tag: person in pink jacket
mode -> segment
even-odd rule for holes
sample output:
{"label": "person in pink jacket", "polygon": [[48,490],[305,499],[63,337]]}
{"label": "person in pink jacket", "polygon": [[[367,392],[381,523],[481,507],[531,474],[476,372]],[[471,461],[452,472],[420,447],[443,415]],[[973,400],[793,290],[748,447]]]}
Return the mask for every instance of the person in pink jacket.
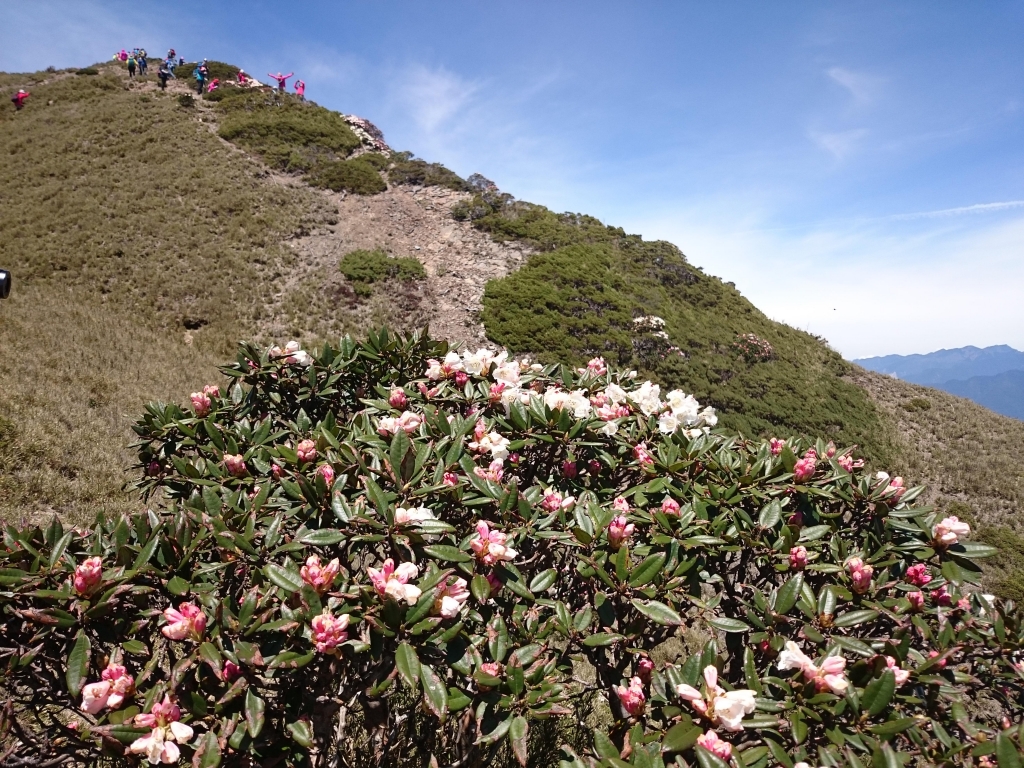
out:
{"label": "person in pink jacket", "polygon": [[249,77],[244,71],[240,69],[237,74],[237,83],[245,85],[248,81]]}
{"label": "person in pink jacket", "polygon": [[17,111],[21,110],[24,104],[25,99],[29,97],[31,94],[23,89],[19,89],[16,94],[12,96],[11,100],[14,104]]}
{"label": "person in pink jacket", "polygon": [[304,100],[305,85],[304,81],[300,80],[296,80],[294,84],[295,91],[298,96],[301,100]]}
{"label": "person in pink jacket", "polygon": [[268,73],[268,76],[272,78],[278,82],[278,88],[279,92],[284,92],[286,87],[286,81],[293,76],[293,72],[286,75],[282,75],[281,73],[274,74]]}

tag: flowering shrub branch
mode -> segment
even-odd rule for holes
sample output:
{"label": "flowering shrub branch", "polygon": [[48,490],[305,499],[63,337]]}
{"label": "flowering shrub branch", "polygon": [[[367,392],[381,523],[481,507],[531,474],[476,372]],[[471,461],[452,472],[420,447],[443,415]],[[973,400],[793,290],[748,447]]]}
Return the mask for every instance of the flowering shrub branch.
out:
{"label": "flowering shrub branch", "polygon": [[[599,358],[580,370],[519,362],[488,350],[458,354],[424,337],[396,338],[384,331],[310,354],[293,345],[265,352],[244,344],[226,385],[193,395],[189,407],[151,403],[137,426],[142,494],[161,494],[167,510],[99,522],[93,531],[7,527],[0,556],[0,662],[7,705],[0,726],[6,764],[94,763],[103,754],[156,763],[304,765],[486,765],[504,755],[524,765],[551,760],[538,752],[536,735],[598,701],[606,715],[590,743],[564,746],[564,766],[720,766],[959,764],[1009,761],[1021,744],[1024,628],[1018,608],[968,589],[993,548],[971,542],[968,525],[913,505],[921,490],[871,472],[832,444],[753,440],[713,431],[717,417],[690,397],[612,370]],[[658,649],[686,628],[691,648],[669,660]]]}

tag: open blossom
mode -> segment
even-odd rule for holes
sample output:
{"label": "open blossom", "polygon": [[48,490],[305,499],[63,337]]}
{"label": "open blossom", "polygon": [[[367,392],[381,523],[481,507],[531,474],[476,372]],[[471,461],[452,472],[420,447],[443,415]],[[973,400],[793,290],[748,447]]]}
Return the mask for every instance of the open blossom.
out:
{"label": "open blossom", "polygon": [[933,527],[933,536],[936,544],[942,547],[947,547],[955,545],[958,541],[959,537],[967,537],[970,533],[970,527],[968,523],[960,521],[957,516],[952,516],[943,519]]}
{"label": "open blossom", "polygon": [[806,567],[808,560],[808,553],[806,547],[799,545],[791,548],[789,555],[789,560],[790,568],[794,570],[802,570]]}
{"label": "open blossom", "polygon": [[631,536],[635,529],[635,525],[628,522],[625,516],[619,515],[610,522],[607,529],[609,545],[614,549],[619,549],[624,542]]}
{"label": "open blossom", "polygon": [[661,507],[661,511],[668,516],[680,516],[680,504],[673,499],[668,497],[663,500]]}
{"label": "open blossom", "polygon": [[497,357],[492,350],[481,348],[474,353],[467,351],[462,353],[463,368],[469,374],[480,376],[486,375],[489,371],[491,365]]}
{"label": "open blossom", "polygon": [[813,450],[809,450],[804,457],[797,461],[793,468],[794,480],[799,483],[803,483],[811,479],[815,473],[817,458],[816,454]]}
{"label": "open blossom", "polygon": [[644,415],[649,416],[659,412],[662,408],[663,404],[660,399],[660,387],[647,380],[638,388],[628,394],[629,399],[633,401],[639,409]]}
{"label": "open blossom", "polygon": [[396,525],[404,525],[413,524],[435,518],[433,512],[428,508],[422,506],[415,508],[404,508],[398,507],[395,511],[394,520]]}
{"label": "open blossom", "polygon": [[511,561],[518,555],[518,551],[506,546],[507,535],[497,530],[493,530],[488,522],[480,520],[476,525],[476,536],[470,541],[470,545],[477,558],[485,565],[491,565],[500,561]]}
{"label": "open blossom", "polygon": [[177,743],[186,743],[193,738],[193,729],[180,721],[180,709],[166,694],[163,701],[154,703],[150,713],[136,715],[134,721],[136,725],[152,728],[150,733],[134,741],[129,748],[132,753],[145,756],[150,764],[176,764],[181,756]]}
{"label": "open blossom", "polygon": [[495,483],[500,483],[504,474],[503,461],[496,459],[491,462],[488,468],[478,467],[474,467],[474,474],[482,479],[488,480]]}
{"label": "open blossom", "polygon": [[910,677],[910,671],[902,669],[896,659],[890,656],[885,656],[887,667],[887,669],[891,670],[894,674],[897,687],[904,685]]}
{"label": "open blossom", "polygon": [[586,370],[595,375],[602,376],[607,373],[607,366],[603,357],[596,357],[588,361]]}
{"label": "open blossom", "polygon": [[507,387],[518,389],[520,378],[520,365],[515,361],[505,361],[503,358],[496,366],[492,374],[493,379],[497,382],[504,384]]}
{"label": "open blossom", "polygon": [[94,715],[106,708],[117,709],[134,690],[134,678],[129,674],[124,666],[110,662],[101,674],[101,681],[85,685],[82,690],[82,703],[80,707],[81,711]]}
{"label": "open blossom", "polygon": [[846,568],[851,578],[854,592],[858,594],[864,594],[870,587],[871,581],[873,574],[873,568],[870,564],[865,564],[861,558],[855,557],[846,562]]}
{"label": "open blossom", "polygon": [[890,481],[886,489],[888,505],[896,506],[907,489],[906,488],[902,477],[897,476]]}
{"label": "open blossom", "polygon": [[423,421],[423,415],[405,410],[399,417],[385,417],[381,418],[378,424],[378,433],[384,436],[392,435],[400,431],[410,434],[418,430]]}
{"label": "open blossom", "polygon": [[676,693],[682,698],[690,702],[694,709],[715,723],[730,731],[742,730],[742,720],[745,715],[753,712],[756,706],[755,692],[745,689],[739,689],[727,692],[717,684],[718,674],[716,667],[709,665],[702,670],[706,687],[704,693],[689,685],[683,684],[676,686]]}
{"label": "open blossom", "polygon": [[469,443],[468,447],[472,450],[479,453],[484,453],[489,452],[492,458],[498,460],[505,460],[508,456],[508,446],[510,441],[496,432],[492,432],[476,435],[477,439]]}
{"label": "open blossom", "polygon": [[298,364],[306,367],[312,363],[312,357],[300,348],[299,342],[294,340],[288,342],[283,350],[277,346],[272,347],[269,351],[269,358],[272,360],[278,360],[288,364]]}
{"label": "open blossom", "polygon": [[296,450],[298,461],[302,463],[314,461],[317,457],[317,453],[314,441],[307,439],[302,441],[297,445]]}
{"label": "open blossom", "polygon": [[337,647],[346,641],[348,637],[347,629],[350,621],[348,613],[335,617],[325,609],[323,613],[314,617],[310,622],[311,638],[314,643],[317,652],[334,656],[337,652]]}
{"label": "open blossom", "polygon": [[205,392],[193,392],[190,396],[191,403],[196,416],[202,418],[209,414],[212,404],[211,398]]}
{"label": "open blossom", "polygon": [[920,611],[924,609],[925,599],[923,593],[919,591],[908,592],[906,596],[910,604],[911,610],[916,611]]}
{"label": "open blossom", "polygon": [[563,497],[560,492],[553,490],[549,490],[544,496],[541,505],[543,509],[549,512],[556,512],[562,509],[569,511],[575,506],[575,497],[571,495]]}
{"label": "open blossom", "polygon": [[724,761],[730,760],[732,752],[732,747],[730,743],[720,739],[715,731],[711,730],[697,737],[696,744],[705,749]]}
{"label": "open blossom", "polygon": [[771,455],[777,455],[781,454],[783,449],[785,446],[785,441],[777,438],[772,437],[769,441]]}
{"label": "open blossom", "polygon": [[806,681],[813,682],[819,692],[828,690],[837,695],[843,695],[850,683],[844,676],[846,661],[842,656],[829,656],[822,659],[816,664],[802,652],[795,642],[787,641],[783,650],[778,656],[778,668],[783,671],[791,669],[800,669]]}
{"label": "open blossom", "polygon": [[937,604],[943,606],[948,606],[952,604],[952,597],[948,591],[947,586],[943,585],[938,589],[931,592],[932,600]]}
{"label": "open blossom", "polygon": [[76,566],[73,579],[73,586],[75,590],[79,595],[86,596],[93,592],[102,580],[102,559],[98,556],[92,556],[84,560]]}
{"label": "open blossom", "polygon": [[916,586],[924,586],[932,580],[932,576],[928,572],[927,564],[922,563],[918,563],[909,567],[906,572],[906,580]]}
{"label": "open blossom", "polygon": [[448,352],[443,361],[438,361],[434,359],[427,359],[428,367],[425,373],[426,377],[431,380],[437,380],[450,377],[458,371],[463,370],[463,364],[457,352]]}
{"label": "open blossom", "polygon": [[592,409],[592,404],[581,389],[569,392],[558,387],[548,387],[545,392],[543,398],[546,407],[552,410],[571,410],[575,418],[582,419],[588,417]]}
{"label": "open blossom", "polygon": [[198,642],[202,639],[207,623],[207,617],[200,607],[193,603],[181,602],[177,609],[168,606],[162,613],[167,623],[161,629],[162,634],[169,639],[178,641],[188,639]]}
{"label": "open blossom", "polygon": [[325,566],[321,565],[319,555],[313,554],[307,558],[305,565],[301,566],[300,573],[301,577],[304,582],[315,589],[321,595],[329,589],[340,571],[340,563],[338,558],[334,558]]}
{"label": "open blossom", "polygon": [[412,563],[402,563],[396,568],[393,560],[389,558],[383,562],[382,569],[366,568],[376,593],[382,597],[389,597],[399,602],[405,602],[411,606],[417,602],[421,594],[421,590],[408,582],[418,576],[418,567]]}
{"label": "open blossom", "polygon": [[408,402],[408,398],[404,390],[399,387],[395,387],[390,392],[388,401],[390,406],[397,409],[404,409]]}
{"label": "open blossom", "polygon": [[629,512],[631,508],[627,500],[621,496],[617,496],[613,502],[612,508],[617,512],[625,514]]}
{"label": "open blossom", "polygon": [[434,609],[443,618],[448,619],[455,618],[460,612],[470,594],[466,580],[462,578],[454,578],[450,577],[439,597],[435,602]]}
{"label": "open blossom", "polygon": [[645,706],[646,698],[643,689],[642,680],[638,677],[631,678],[628,688],[620,685],[614,687],[614,691],[620,702],[627,713],[634,718],[639,717],[645,710]]}
{"label": "open blossom", "polygon": [[243,455],[238,454],[225,454],[223,458],[224,465],[229,474],[235,477],[244,477],[247,473],[247,469]]}

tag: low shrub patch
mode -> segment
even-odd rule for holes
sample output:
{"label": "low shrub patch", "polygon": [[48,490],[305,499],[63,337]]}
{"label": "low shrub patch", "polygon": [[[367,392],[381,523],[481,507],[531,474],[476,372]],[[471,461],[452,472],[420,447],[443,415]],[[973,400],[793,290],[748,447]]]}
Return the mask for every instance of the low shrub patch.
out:
{"label": "low shrub patch", "polygon": [[383,192],[387,187],[379,172],[377,165],[373,161],[366,159],[367,155],[348,160],[338,160],[321,162],[307,174],[307,180],[315,186],[330,189],[337,192],[345,191],[363,195],[370,195]]}
{"label": "low shrub patch", "polygon": [[357,250],[348,254],[341,260],[340,269],[358,295],[365,296],[370,295],[374,283],[390,280],[408,281],[423,280],[426,276],[423,266],[417,259],[410,257],[392,257],[381,250]]}
{"label": "low shrub patch", "polygon": [[469,187],[463,179],[443,165],[436,163],[431,163],[415,158],[409,153],[395,153],[392,157],[392,164],[388,170],[388,180],[392,185],[440,186],[459,191],[470,191]]}

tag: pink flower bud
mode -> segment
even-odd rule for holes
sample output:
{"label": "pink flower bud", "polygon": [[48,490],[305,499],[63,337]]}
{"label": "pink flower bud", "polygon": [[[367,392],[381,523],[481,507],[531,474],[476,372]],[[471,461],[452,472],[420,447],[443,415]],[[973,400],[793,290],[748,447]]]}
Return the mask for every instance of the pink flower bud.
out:
{"label": "pink flower bud", "polygon": [[98,556],[93,556],[86,559],[76,567],[73,579],[73,587],[78,594],[84,596],[91,594],[102,581],[102,559]]}
{"label": "pink flower bud", "polygon": [[211,407],[211,400],[209,396],[202,392],[192,392],[190,398],[196,417],[202,418],[209,414]]}
{"label": "pink flower bud", "polygon": [[391,390],[388,401],[390,406],[400,410],[404,410],[408,403],[408,398],[404,390],[404,389],[396,387]]}
{"label": "pink flower bud", "polygon": [[630,512],[630,506],[627,500],[623,496],[619,496],[614,499],[612,507],[617,512],[624,514]]}
{"label": "pink flower bud", "polygon": [[802,527],[804,523],[804,520],[802,512],[798,510],[791,515],[787,519],[787,525],[795,527]]}
{"label": "pink flower bud", "polygon": [[911,610],[916,612],[923,610],[925,602],[924,594],[920,591],[908,592],[906,596],[910,604]]}
{"label": "pink flower bud", "polygon": [[628,688],[624,686],[615,686],[614,691],[620,702],[623,708],[631,717],[636,718],[644,713],[646,706],[646,698],[643,690],[641,678],[637,677],[633,677],[630,681]]}
{"label": "pink flower bud", "polygon": [[785,441],[774,437],[769,439],[770,451],[772,455],[777,455],[781,454],[785,445]]}
{"label": "pink flower bud", "polygon": [[458,371],[455,375],[455,382],[457,386],[462,387],[467,383],[469,379],[468,374],[463,371]]}
{"label": "pink flower bud", "polygon": [[347,630],[350,620],[349,614],[344,614],[336,617],[332,615],[325,609],[324,613],[314,617],[310,623],[311,638],[318,653],[329,655],[336,655],[338,646],[345,642],[348,637]]}
{"label": "pink flower bud", "polygon": [[274,480],[279,480],[283,474],[283,470],[281,466],[275,463],[271,463],[271,474]]}
{"label": "pink flower bud", "polygon": [[924,586],[930,582],[932,578],[928,571],[927,565],[923,563],[919,563],[909,567],[906,572],[906,580],[916,586]]}
{"label": "pink flower bud", "polygon": [[[492,677],[500,678],[502,675],[502,665],[498,662],[484,662],[479,667],[480,671]],[[484,692],[492,690],[493,687],[477,683],[480,691]]]}
{"label": "pink flower bud", "polygon": [[641,657],[636,665],[637,675],[644,684],[649,684],[655,667],[654,662],[648,657]]}
{"label": "pink flower bud", "polygon": [[662,501],[661,510],[666,516],[680,516],[680,505],[674,499],[667,497]]}
{"label": "pink flower bud", "polygon": [[334,558],[326,566],[322,566],[318,555],[313,554],[308,557],[305,564],[301,567],[300,572],[302,580],[320,594],[324,593],[329,590],[340,571],[340,563],[338,558]]}
{"label": "pink flower bud", "polygon": [[513,452],[509,454],[508,459],[509,463],[514,466],[518,466],[520,462],[521,458],[519,452]]}
{"label": "pink flower bud", "polygon": [[588,462],[588,470],[589,474],[596,477],[601,473],[602,466],[599,460],[593,459]]}
{"label": "pink flower bud", "polygon": [[335,476],[334,468],[329,464],[323,464],[318,467],[316,474],[321,477],[322,477],[328,489],[332,488]]}
{"label": "pink flower bud", "polygon": [[633,448],[634,456],[643,468],[652,465],[654,461],[643,442]]}
{"label": "pink flower bud", "polygon": [[317,453],[314,441],[307,439],[300,442],[296,448],[297,456],[299,463],[313,462],[317,457]]}
{"label": "pink flower bud", "polygon": [[561,468],[562,476],[567,479],[572,479],[576,477],[577,473],[577,467],[575,461],[566,460],[562,462]]}
{"label": "pink flower bud", "polygon": [[935,603],[941,606],[948,606],[952,604],[952,598],[947,589],[946,585],[944,585],[938,589],[931,592],[931,597]]}
{"label": "pink flower bud", "polygon": [[443,485],[448,486],[458,486],[458,477],[455,473],[451,472],[445,472],[443,476]]}
{"label": "pink flower bud", "polygon": [[587,362],[587,370],[591,373],[600,376],[607,374],[607,367],[603,357],[596,357]]}
{"label": "pink flower bud", "polygon": [[627,518],[621,514],[612,520],[607,529],[609,546],[614,550],[618,550],[624,542],[626,542],[635,530],[635,525],[627,522]]}
{"label": "pink flower bud", "polygon": [[247,473],[245,461],[242,455],[225,454],[223,460],[225,467],[229,474],[235,477],[244,477]]}
{"label": "pink flower bud", "polygon": [[490,587],[490,597],[493,598],[501,591],[503,584],[499,578],[492,572],[487,574],[486,578]]}
{"label": "pink flower bud", "polygon": [[211,398],[220,397],[220,391],[218,385],[205,385],[203,388],[203,393]]}
{"label": "pink flower bud", "polygon": [[825,457],[829,459],[835,456],[837,449],[834,443],[830,441],[827,446],[825,453]]}
{"label": "pink flower bud", "polygon": [[789,560],[790,568],[797,571],[802,570],[806,567],[808,560],[808,555],[806,547],[799,545],[791,548],[789,555]]}
{"label": "pink flower bud", "polygon": [[717,735],[715,731],[708,731],[697,738],[696,744],[701,747],[707,750],[717,757],[724,761],[729,761],[731,757],[732,748],[730,743],[720,739]]}
{"label": "pink flower bud", "polygon": [[816,468],[817,458],[815,454],[809,451],[807,455],[796,462],[793,471],[794,481],[798,483],[803,483],[813,478]]}
{"label": "pink flower bud", "polygon": [[226,660],[223,667],[222,676],[225,682],[232,682],[241,675],[241,671],[240,667],[230,660]]}
{"label": "pink flower bud", "polygon": [[[928,658],[933,659],[941,655],[939,652],[933,650],[928,652]],[[937,662],[937,666],[940,668],[945,668],[948,660],[943,658],[941,661]]]}
{"label": "pink flower bud", "polygon": [[156,461],[151,461],[147,468],[147,475],[152,477],[160,475],[162,471],[162,468],[160,463]]}
{"label": "pink flower bud", "polygon": [[846,564],[847,570],[851,578],[854,592],[858,594],[863,594],[867,592],[870,587],[871,581],[873,574],[873,567],[863,562],[860,558],[854,557],[849,560]]}

